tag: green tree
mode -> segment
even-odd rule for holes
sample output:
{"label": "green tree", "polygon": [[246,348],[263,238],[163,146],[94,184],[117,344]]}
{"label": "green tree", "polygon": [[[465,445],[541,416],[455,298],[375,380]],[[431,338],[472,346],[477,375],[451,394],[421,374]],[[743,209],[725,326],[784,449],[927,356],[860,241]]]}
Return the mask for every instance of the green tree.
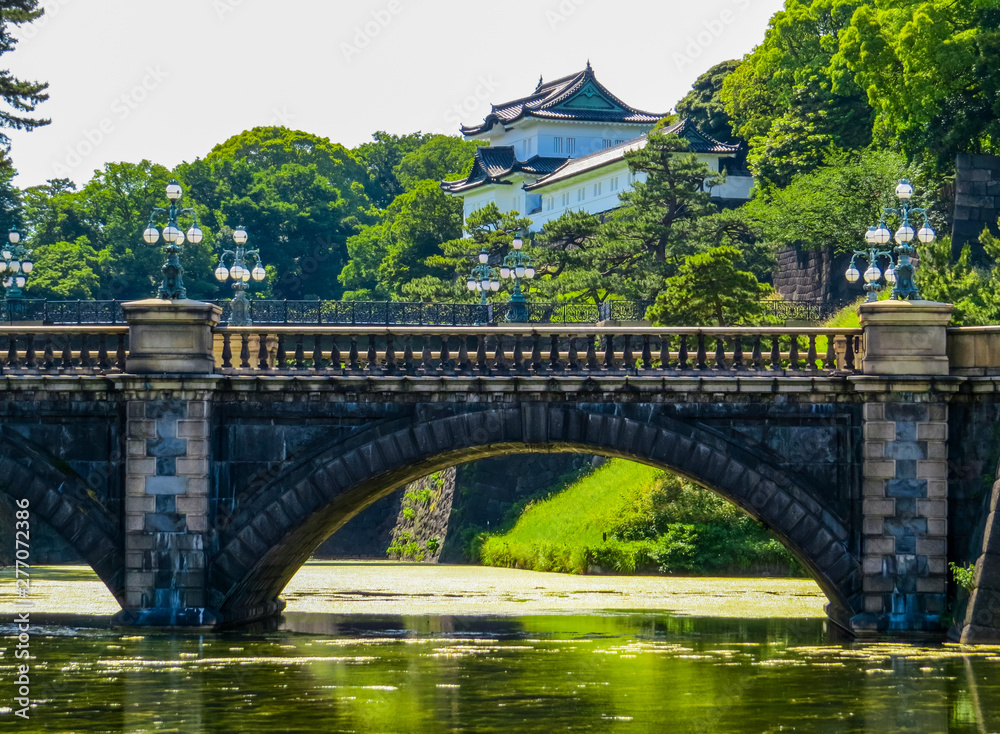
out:
{"label": "green tree", "polygon": [[705,325],[728,326],[750,322],[759,319],[763,313],[762,298],[771,292],[771,288],[759,282],[753,274],[740,269],[742,254],[736,247],[720,246],[686,257],[677,275],[668,279],[665,288],[649,311],[649,315],[657,325]]}
{"label": "green tree", "polygon": [[722,142],[732,143],[745,142],[734,134],[730,116],[726,111],[722,91],[724,80],[737,69],[741,62],[737,60],[728,60],[717,64],[699,76],[688,93],[676,104],[676,111],[679,116],[691,120],[700,131]]}
{"label": "green tree", "polygon": [[430,180],[437,182],[448,178],[467,174],[471,168],[478,143],[444,135],[436,135],[427,140],[420,148],[405,155],[394,170],[395,177],[404,190],[411,190],[420,182]]}
{"label": "green tree", "polygon": [[351,258],[340,275],[340,281],[347,290],[344,299],[367,300],[398,299],[404,297],[403,286],[411,281],[427,277],[447,277],[451,272],[448,268],[428,265],[426,261],[433,256],[442,254],[441,243],[462,238],[462,201],[444,193],[436,180],[419,182],[413,189],[397,197],[381,215],[379,222],[366,227],[348,240],[347,246]]}
{"label": "green tree", "polygon": [[744,206],[747,216],[759,223],[765,240],[773,247],[798,247],[806,249],[830,248],[840,252],[849,252],[864,245],[863,236],[868,227],[879,222],[883,207],[895,204],[893,193],[899,180],[907,176],[914,177],[919,172],[909,169],[902,155],[886,151],[837,152],[826,155],[824,164],[815,170],[795,176],[785,188],[768,190]]}
{"label": "green tree", "polygon": [[348,260],[347,239],[373,220],[376,213],[364,188],[370,177],[363,164],[342,146],[320,137],[279,127],[264,127],[246,131],[215,147],[207,157],[178,167],[178,175],[188,184],[191,200],[200,203],[208,228],[215,231],[243,224],[267,263],[275,267],[279,279],[271,285],[275,297],[291,299],[339,297],[342,289],[337,278]]}
{"label": "green tree", "polygon": [[774,15],[763,40],[723,82],[722,98],[733,121],[734,132],[751,144],[748,163],[762,187],[783,186],[793,175],[806,172],[820,163],[829,148],[857,149],[865,147],[870,143],[873,113],[863,90],[854,82],[853,75],[838,57],[840,34],[847,28],[856,9],[870,0],[785,0],[784,9]]}
{"label": "green tree", "polygon": [[665,278],[675,273],[685,257],[695,252],[694,242],[698,221],[716,210],[706,189],[721,183],[723,178],[713,173],[691,153],[688,141],[674,134],[652,133],[645,148],[625,154],[631,172],[646,174],[646,180],[636,182],[633,189],[620,195],[621,205],[602,230],[599,244],[593,254],[608,290],[629,298],[652,298],[662,289]]}
{"label": "green tree", "polygon": [[[402,286],[403,295],[408,300],[468,302],[474,298],[465,285],[475,258],[485,247],[492,263],[498,264],[509,251],[515,234],[530,225],[530,220],[521,217],[519,212],[501,213],[496,204],[492,202],[467,216],[465,229],[469,236],[465,238],[458,238],[442,243],[439,252],[424,259],[423,266],[443,275],[430,275],[414,278]],[[533,249],[526,242],[524,251],[529,252]]]}
{"label": "green tree", "polygon": [[366,189],[373,203],[380,208],[388,206],[395,198],[405,190],[397,175],[396,170],[406,156],[416,151],[430,139],[431,135],[418,132],[401,135],[395,135],[380,130],[372,135],[373,141],[359,146],[351,152],[368,169],[369,177]]}
{"label": "green tree", "polygon": [[568,211],[556,220],[547,223],[537,242],[537,257],[538,287],[547,298],[600,304],[610,296],[605,278],[607,264],[602,258],[602,243],[599,237],[603,226],[600,217],[583,211]]}
{"label": "green tree", "polygon": [[[917,275],[917,283],[922,299],[953,304],[952,323],[961,326],[997,323],[996,318],[1000,313],[995,304],[988,304],[986,300],[994,298],[988,289],[1000,283],[990,283],[994,274],[977,269],[972,264],[971,247],[967,242],[956,261],[952,257],[952,243],[950,238],[944,237],[929,245],[923,244],[919,246],[920,264]],[[1000,254],[1000,250],[987,230],[981,239],[994,258]]]}
{"label": "green tree", "polygon": [[[1,70],[0,75],[0,96],[5,104],[0,110],[0,129],[30,130],[49,124],[50,120],[31,117],[26,114],[33,112],[38,104],[48,99],[47,83],[26,81],[12,75],[9,70]],[[11,26],[17,27],[33,21],[40,17],[44,11],[39,5],[38,0],[0,0],[0,56],[15,49],[17,38],[11,32]],[[0,147],[9,151],[10,138],[0,131]],[[9,159],[2,157],[0,163],[9,166]]]}
{"label": "green tree", "polygon": [[860,5],[843,33],[837,58],[852,73],[837,77],[835,89],[842,89],[844,78],[851,78],[850,87],[863,89],[876,113],[874,128],[879,141],[886,143],[898,142],[911,157],[928,159],[944,170],[950,170],[956,152],[997,152],[1000,138],[1000,7],[991,0],[876,0]]}
{"label": "green tree", "polygon": [[25,290],[28,297],[55,300],[86,300],[93,299],[100,293],[100,265],[97,251],[90,245],[86,237],[81,237],[75,242],[60,242],[33,247],[33,253],[35,268]]}

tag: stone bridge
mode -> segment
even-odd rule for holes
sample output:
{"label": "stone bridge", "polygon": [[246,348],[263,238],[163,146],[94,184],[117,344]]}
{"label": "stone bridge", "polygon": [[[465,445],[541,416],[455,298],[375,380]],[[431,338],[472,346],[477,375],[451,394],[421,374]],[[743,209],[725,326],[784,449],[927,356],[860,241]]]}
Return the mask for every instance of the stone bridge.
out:
{"label": "stone bridge", "polygon": [[[829,618],[854,633],[945,631],[969,640],[1000,640],[1000,529],[994,528],[1000,417],[1000,328],[948,329],[950,306],[923,302],[885,302],[861,306],[861,329],[676,329],[635,326],[331,327],[219,328],[217,307],[192,301],[127,303],[128,327],[44,327],[22,324],[1,328],[0,393],[0,491],[29,502],[32,516],[50,524],[89,562],[123,607],[116,620],[123,625],[210,628],[238,625],[279,615],[283,587],[323,541],[362,509],[414,479],[457,463],[512,452],[580,452],[625,458],[676,472],[725,497],[762,522],[801,560],[829,597]],[[976,589],[956,589],[947,565],[976,563]]]}

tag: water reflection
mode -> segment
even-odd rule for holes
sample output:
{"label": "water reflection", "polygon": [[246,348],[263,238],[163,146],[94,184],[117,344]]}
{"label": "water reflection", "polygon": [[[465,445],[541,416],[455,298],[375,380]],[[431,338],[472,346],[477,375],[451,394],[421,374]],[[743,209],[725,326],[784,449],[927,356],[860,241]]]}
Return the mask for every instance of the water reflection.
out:
{"label": "water reflection", "polygon": [[[365,732],[713,732],[807,731],[812,732],[991,732],[1000,729],[1000,647],[964,648],[940,644],[848,643],[832,638],[822,621],[806,619],[707,619],[621,611],[613,614],[503,617],[288,614],[280,631],[196,636],[121,633],[108,630],[50,627],[36,633],[35,701],[30,732]],[[5,637],[0,676],[7,681],[12,668],[10,637]],[[0,720],[13,723],[8,708]]]}

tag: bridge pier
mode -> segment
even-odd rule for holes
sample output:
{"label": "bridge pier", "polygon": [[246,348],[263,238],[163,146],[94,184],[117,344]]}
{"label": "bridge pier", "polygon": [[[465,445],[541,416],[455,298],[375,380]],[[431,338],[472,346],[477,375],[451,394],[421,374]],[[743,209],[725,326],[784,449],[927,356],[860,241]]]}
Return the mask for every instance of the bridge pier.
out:
{"label": "bridge pier", "polygon": [[940,631],[947,600],[948,487],[947,482],[948,394],[954,386],[949,376],[946,329],[952,307],[930,302],[886,301],[862,305],[860,312],[865,341],[864,375],[852,378],[858,392],[864,396],[863,421],[864,438],[862,548],[864,609],[850,620],[856,633]]}
{"label": "bridge pier", "polygon": [[221,309],[208,303],[145,301],[124,305],[131,326],[132,350],[128,375],[120,378],[119,388],[126,403],[126,488],[124,501],[125,527],[125,606],[115,619],[116,624],[162,627],[216,627],[220,621],[218,613],[207,605],[207,553],[210,549],[209,517],[211,412],[218,379],[213,375],[212,328],[218,324]]}

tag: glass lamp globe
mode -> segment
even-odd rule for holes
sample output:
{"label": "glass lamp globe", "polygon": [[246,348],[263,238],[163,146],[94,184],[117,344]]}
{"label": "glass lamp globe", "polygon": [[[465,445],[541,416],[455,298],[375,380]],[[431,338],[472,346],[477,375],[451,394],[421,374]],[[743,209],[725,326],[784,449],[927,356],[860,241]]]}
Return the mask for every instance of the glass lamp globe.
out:
{"label": "glass lamp globe", "polygon": [[852,265],[846,272],[845,276],[848,282],[853,283],[857,282],[860,279],[861,275],[860,271]]}
{"label": "glass lamp globe", "polygon": [[488,262],[488,254],[485,252],[481,252],[478,257],[479,262],[482,264],[487,264]]}
{"label": "glass lamp globe", "polygon": [[15,259],[10,262],[8,267],[12,273],[16,273],[20,272],[21,266],[19,261]]}
{"label": "glass lamp globe", "polygon": [[526,270],[524,266],[518,265],[515,269],[515,273],[517,278],[524,278]]}
{"label": "glass lamp globe", "polygon": [[151,226],[143,231],[143,239],[147,244],[154,245],[158,242],[161,233],[154,227]]}
{"label": "glass lamp globe", "polygon": [[10,230],[8,237],[11,244],[16,245],[20,242],[20,234],[15,230]]}
{"label": "glass lamp globe", "polygon": [[10,260],[12,256],[12,252],[9,248],[5,248],[0,252],[0,256],[5,260]]}
{"label": "glass lamp globe", "polygon": [[22,271],[25,275],[29,275],[33,269],[33,263],[27,260],[21,263]]}
{"label": "glass lamp globe", "polygon": [[875,231],[872,236],[876,244],[883,245],[889,242],[892,236],[889,230],[884,225],[880,225]]}
{"label": "glass lamp globe", "polygon": [[864,274],[864,278],[866,282],[871,283],[878,281],[882,274],[880,270],[873,264],[866,270]]}
{"label": "glass lamp globe", "polygon": [[251,280],[251,270],[244,268],[242,270],[242,275],[241,279],[245,284]]}
{"label": "glass lamp globe", "polygon": [[525,276],[527,279],[531,279],[535,276],[536,272],[534,268],[529,266],[530,267],[525,268]]}
{"label": "glass lamp globe", "polygon": [[877,229],[873,226],[866,231],[865,238],[866,242],[870,245],[874,245],[879,244],[876,238]]}
{"label": "glass lamp globe", "polygon": [[168,225],[162,232],[163,239],[169,243],[174,243],[179,235],[181,234],[180,230],[172,225]]}
{"label": "glass lamp globe", "polygon": [[513,240],[513,246],[515,250],[520,250],[523,245],[523,241],[520,236],[516,236]]}
{"label": "glass lamp globe", "polygon": [[26,283],[26,279],[20,276],[15,278],[15,281],[17,288],[22,288],[24,287]]}
{"label": "glass lamp globe", "polygon": [[264,280],[266,276],[266,271],[262,264],[258,263],[254,268],[252,272],[252,276],[255,281],[259,282]]}
{"label": "glass lamp globe", "polygon": [[214,274],[217,280],[221,281],[225,281],[229,277],[229,273],[228,269],[221,262],[216,269]]}
{"label": "glass lamp globe", "polygon": [[897,281],[896,274],[894,268],[890,267],[884,271],[884,275],[886,282],[890,285],[895,285]]}
{"label": "glass lamp globe", "polygon": [[178,233],[173,243],[179,246],[184,244],[185,240],[185,236],[183,232],[178,231]]}
{"label": "glass lamp globe", "polygon": [[233,279],[238,281],[242,279],[244,270],[242,266],[238,264],[234,264],[230,269],[230,274]]}
{"label": "glass lamp globe", "polygon": [[905,224],[896,231],[895,236],[896,240],[901,243],[909,243],[913,239],[915,234],[913,228]]}
{"label": "glass lamp globe", "polygon": [[912,197],[914,192],[913,188],[905,178],[897,186],[895,192],[898,198],[904,201],[908,200]]}
{"label": "glass lamp globe", "polygon": [[236,244],[241,246],[247,243],[248,238],[248,234],[244,228],[240,225],[233,233],[233,239]]}
{"label": "glass lamp globe", "polygon": [[180,199],[182,194],[182,189],[176,181],[171,181],[166,188],[166,196],[171,201],[176,201]]}
{"label": "glass lamp globe", "polygon": [[477,288],[477,284],[475,280],[471,279],[470,278],[467,282],[467,287],[469,291],[475,291]]}
{"label": "glass lamp globe", "polygon": [[506,267],[500,267],[500,278],[507,279],[511,277],[511,272],[510,268]]}
{"label": "glass lamp globe", "polygon": [[497,292],[500,288],[500,282],[495,280],[490,282],[490,290],[493,292]]}
{"label": "glass lamp globe", "polygon": [[936,234],[934,230],[925,224],[917,233],[917,239],[924,244],[930,244],[934,242],[936,238]]}
{"label": "glass lamp globe", "polygon": [[0,273],[4,273],[7,269],[7,265],[6,261],[4,261],[0,260]]}
{"label": "glass lamp globe", "polygon": [[189,242],[196,245],[201,243],[203,239],[203,233],[201,229],[193,225],[186,233],[186,237]]}

